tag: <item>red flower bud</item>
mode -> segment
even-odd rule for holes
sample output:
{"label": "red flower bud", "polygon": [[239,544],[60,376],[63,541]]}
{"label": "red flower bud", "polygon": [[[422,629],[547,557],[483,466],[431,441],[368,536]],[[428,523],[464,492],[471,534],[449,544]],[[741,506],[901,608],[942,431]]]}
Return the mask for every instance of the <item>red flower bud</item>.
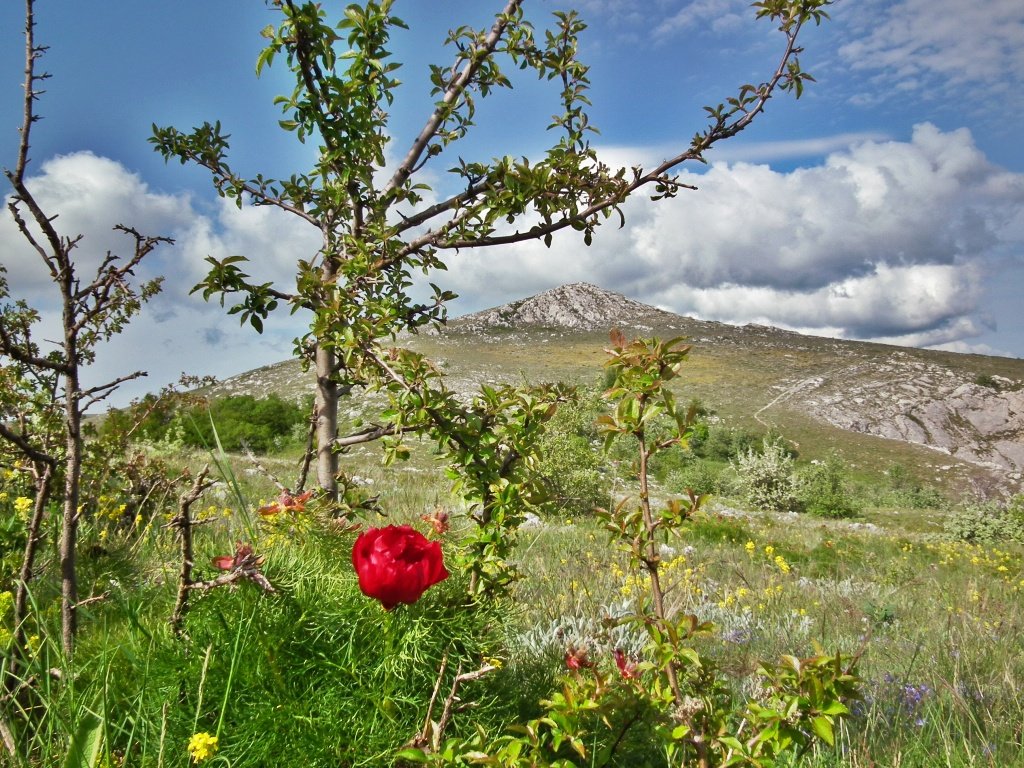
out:
{"label": "red flower bud", "polygon": [[566,666],[570,669],[577,670],[594,667],[593,663],[589,660],[586,648],[578,648],[574,646],[570,646],[566,653],[565,660]]}
{"label": "red flower bud", "polygon": [[400,603],[411,604],[416,602],[428,588],[447,578],[449,574],[444,565],[439,542],[431,542],[408,525],[398,526],[391,525],[383,528],[370,528],[358,537],[352,550],[352,562],[358,576],[360,589],[367,596],[379,600],[386,610],[390,610]]}
{"label": "red flower bud", "polygon": [[450,516],[448,512],[441,508],[437,508],[431,515],[421,515],[421,519],[428,523],[431,527],[436,535],[442,535],[450,529]]}
{"label": "red flower bud", "polygon": [[636,679],[640,675],[637,663],[627,658],[622,649],[615,649],[614,654],[615,662],[623,678],[628,679]]}

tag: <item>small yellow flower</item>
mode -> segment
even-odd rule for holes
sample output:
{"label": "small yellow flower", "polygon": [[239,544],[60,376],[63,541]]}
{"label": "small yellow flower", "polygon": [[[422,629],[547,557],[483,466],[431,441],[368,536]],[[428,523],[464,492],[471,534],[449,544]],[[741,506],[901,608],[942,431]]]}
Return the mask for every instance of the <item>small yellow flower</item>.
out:
{"label": "small yellow flower", "polygon": [[764,552],[767,556],[771,557],[774,554],[775,550],[773,546],[771,545],[766,545],[764,548]]}
{"label": "small yellow flower", "polygon": [[26,518],[33,505],[32,499],[22,496],[18,496],[13,503],[15,511],[21,518]]}
{"label": "small yellow flower", "polygon": [[748,541],[745,545],[745,550],[749,555],[753,555],[755,551],[756,547],[755,543],[752,541]]}
{"label": "small yellow flower", "polygon": [[213,736],[206,732],[201,732],[192,735],[189,740],[187,749],[192,760],[197,763],[205,761],[214,755],[218,747],[218,736]]}

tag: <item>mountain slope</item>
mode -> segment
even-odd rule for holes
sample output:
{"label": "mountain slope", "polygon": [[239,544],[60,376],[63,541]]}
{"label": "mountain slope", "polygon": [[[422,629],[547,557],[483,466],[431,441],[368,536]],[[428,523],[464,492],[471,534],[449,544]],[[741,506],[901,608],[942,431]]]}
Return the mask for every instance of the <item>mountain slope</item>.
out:
{"label": "mountain slope", "polygon": [[[735,326],[678,316],[586,283],[577,283],[451,320],[444,329],[401,339],[440,364],[452,389],[468,394],[482,382],[562,380],[591,385],[600,379],[608,330],[614,326],[636,336],[686,337],[695,345],[679,383],[682,395],[698,397],[732,423],[776,427],[811,456],[837,448],[866,468],[882,469],[894,463],[911,463],[935,479],[961,484],[983,478],[985,483],[1020,488],[1024,466],[1024,360],[924,350],[808,336],[759,325]],[[294,362],[247,373],[219,385],[220,393],[277,391],[287,395],[310,392],[311,374],[301,374]]]}

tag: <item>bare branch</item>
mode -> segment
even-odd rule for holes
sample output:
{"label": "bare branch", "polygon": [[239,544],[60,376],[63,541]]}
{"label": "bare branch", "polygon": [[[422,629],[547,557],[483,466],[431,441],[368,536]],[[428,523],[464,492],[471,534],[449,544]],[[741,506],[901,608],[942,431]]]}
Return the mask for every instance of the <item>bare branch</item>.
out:
{"label": "bare branch", "polygon": [[93,405],[109,397],[121,384],[139,378],[145,377],[149,374],[144,371],[137,371],[130,374],[119,377],[107,383],[84,390],[79,394],[82,399],[89,398],[82,407],[83,412],[87,410]]}
{"label": "bare branch", "polygon": [[411,175],[419,159],[452,107],[470,84],[483,63],[494,51],[502,37],[511,17],[522,4],[522,0],[509,0],[505,8],[497,18],[482,46],[473,52],[461,72],[449,85],[439,105],[432,114],[411,147],[405,158],[383,190],[381,195],[386,196],[406,182]]}
{"label": "bare branch", "polygon": [[50,466],[55,466],[57,462],[56,458],[47,454],[32,446],[25,437],[12,430],[0,420],[0,437],[14,444],[26,456],[32,460]]}
{"label": "bare branch", "polygon": [[178,592],[174,609],[170,621],[175,635],[181,636],[184,617],[188,607],[188,590],[192,582],[193,554],[192,529],[195,524],[190,515],[191,507],[214,482],[206,480],[210,466],[206,464],[198,474],[190,490],[183,494],[179,501],[179,512],[171,522],[171,526],[178,529],[181,540],[181,563],[179,574]]}

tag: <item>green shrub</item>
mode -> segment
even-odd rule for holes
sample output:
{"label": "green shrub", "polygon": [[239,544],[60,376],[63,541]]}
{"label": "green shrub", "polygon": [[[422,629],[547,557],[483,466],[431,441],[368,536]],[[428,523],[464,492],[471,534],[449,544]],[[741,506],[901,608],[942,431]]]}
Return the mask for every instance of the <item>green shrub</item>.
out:
{"label": "green shrub", "polygon": [[173,432],[179,424],[184,424],[185,428],[181,436],[185,444],[195,447],[214,445],[214,428],[223,447],[228,451],[239,451],[245,443],[254,453],[265,453],[270,450],[282,448],[293,434],[294,425],[305,423],[308,411],[296,403],[286,401],[274,394],[258,399],[249,395],[231,396],[214,400],[207,406],[197,406],[179,415],[168,427],[167,433]]}
{"label": "green shrub", "polygon": [[1000,388],[998,381],[991,375],[986,373],[979,373],[975,378],[974,383],[978,385],[993,389],[998,391]]}
{"label": "green shrub", "polygon": [[673,493],[682,493],[689,489],[698,494],[711,494],[720,493],[722,486],[721,477],[723,469],[722,464],[695,458],[691,458],[688,462],[670,472],[665,480],[666,487]]}
{"label": "green shrub", "polygon": [[917,509],[939,508],[945,505],[946,500],[937,489],[925,486],[918,480],[902,465],[897,464],[890,467],[886,472],[890,486],[885,493],[880,494],[879,502],[893,506],[906,507]]}
{"label": "green shrub", "polygon": [[977,543],[1000,543],[1010,540],[1024,542],[1024,494],[1019,494],[1006,502],[985,501],[967,505],[951,513],[947,518],[944,525],[945,532],[960,540]]}
{"label": "green shrub", "polygon": [[833,452],[823,461],[813,463],[800,473],[799,498],[805,511],[816,516],[831,518],[847,518],[856,516],[861,512],[862,506],[856,499],[843,462],[839,455]]}
{"label": "green shrub", "polygon": [[548,425],[539,445],[543,459],[538,471],[548,496],[548,510],[571,516],[588,514],[600,506],[607,506],[610,490],[609,469],[597,445],[595,422],[603,406],[595,393],[587,391],[571,402],[562,404]]}
{"label": "green shrub", "polygon": [[730,462],[749,450],[757,451],[763,439],[763,435],[739,428],[726,426],[720,423],[705,423],[703,430],[699,429],[690,442],[690,448],[698,457],[719,462]]}

